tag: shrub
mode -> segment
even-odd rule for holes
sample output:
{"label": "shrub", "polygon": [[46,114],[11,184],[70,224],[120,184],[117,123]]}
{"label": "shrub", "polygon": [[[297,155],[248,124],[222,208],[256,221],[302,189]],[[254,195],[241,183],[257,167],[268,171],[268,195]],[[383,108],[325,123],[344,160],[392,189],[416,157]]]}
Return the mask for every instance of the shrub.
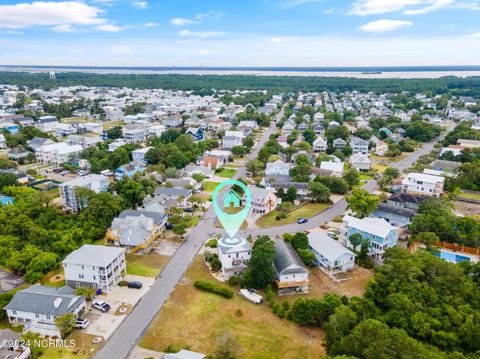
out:
{"label": "shrub", "polygon": [[217,248],[217,241],[216,239],[212,239],[207,242],[207,246],[211,248]]}
{"label": "shrub", "polygon": [[241,282],[241,278],[238,276],[231,276],[228,280],[228,284],[232,286],[235,286],[240,284]]}
{"label": "shrub", "polygon": [[286,300],[285,299],[282,303],[282,306],[286,312],[287,311],[290,309],[290,305],[288,301]]}
{"label": "shrub", "polygon": [[212,271],[217,272],[222,268],[222,266],[221,262],[218,257],[219,256],[215,254],[211,260],[210,263]]}
{"label": "shrub", "polygon": [[278,303],[274,303],[272,306],[272,311],[274,314],[278,314],[277,313],[280,308],[282,308]]}
{"label": "shrub", "polygon": [[194,284],[195,287],[206,291],[215,294],[219,295],[225,298],[229,299],[233,297],[233,291],[227,288],[224,288],[219,286],[214,283],[209,282],[205,281],[195,281]]}
{"label": "shrub", "polygon": [[282,318],[284,318],[286,314],[286,312],[283,306],[279,306],[279,307],[276,312],[275,314],[279,317]]}
{"label": "shrub", "polygon": [[128,284],[128,282],[124,280],[120,281],[118,284],[118,286],[123,287],[127,286]]}

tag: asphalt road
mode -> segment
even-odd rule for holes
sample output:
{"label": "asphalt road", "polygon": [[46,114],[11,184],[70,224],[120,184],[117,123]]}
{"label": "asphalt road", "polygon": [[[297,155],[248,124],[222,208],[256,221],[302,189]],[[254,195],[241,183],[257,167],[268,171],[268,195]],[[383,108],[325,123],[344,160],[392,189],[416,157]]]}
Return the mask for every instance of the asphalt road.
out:
{"label": "asphalt road", "polygon": [[[183,276],[206,239],[224,231],[215,228],[215,214],[212,205],[194,229],[188,235],[183,243],[172,257],[161,273],[157,278],[151,288],[139,302],[128,317],[124,320],[105,345],[94,358],[101,359],[120,359],[127,358],[148,327]],[[344,213],[348,205],[344,198],[331,207],[316,216],[312,217],[305,225],[293,224],[266,229],[256,229],[240,231],[242,234],[255,236],[260,235],[279,235],[285,233],[292,233],[315,228]],[[389,165],[402,171],[414,164],[420,156],[430,152],[436,143],[442,139],[444,135],[442,135],[399,162],[392,163]],[[248,157],[246,161],[256,158],[258,152],[275,130],[275,126],[273,122],[271,127],[265,131],[262,137]],[[233,179],[245,178],[246,172],[245,167],[241,166],[237,171]],[[371,192],[375,191],[378,187],[375,181],[369,181],[363,187]]]}

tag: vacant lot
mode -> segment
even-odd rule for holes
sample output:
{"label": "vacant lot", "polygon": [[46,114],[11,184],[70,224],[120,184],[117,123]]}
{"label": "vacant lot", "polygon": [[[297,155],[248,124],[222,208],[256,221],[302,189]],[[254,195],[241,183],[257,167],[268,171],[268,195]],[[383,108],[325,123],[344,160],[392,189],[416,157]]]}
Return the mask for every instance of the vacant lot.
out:
{"label": "vacant lot", "polygon": [[258,227],[263,228],[268,228],[283,225],[295,223],[300,217],[309,218],[316,215],[324,210],[329,207],[329,204],[319,203],[307,203],[297,208],[290,213],[287,218],[278,220],[276,218],[280,211],[275,210],[264,216],[258,219],[256,223]]}
{"label": "vacant lot", "polygon": [[232,168],[224,168],[217,172],[215,172],[216,177],[217,176],[227,178],[232,178],[236,172],[236,169]]}
{"label": "vacant lot", "polygon": [[205,181],[203,182],[202,183],[202,190],[205,192],[213,192],[216,187],[219,183],[220,182],[215,182]]}
{"label": "vacant lot", "polygon": [[126,253],[127,273],[132,275],[136,275],[150,277],[156,277],[161,271],[168,261],[169,256],[161,255],[156,253],[152,253],[144,255],[138,254]]}
{"label": "vacant lot", "polygon": [[213,355],[217,347],[217,338],[227,333],[233,338],[238,348],[236,358],[270,358],[274,359],[281,358],[299,359],[318,358],[324,354],[322,343],[324,332],[319,329],[303,328],[289,321],[279,318],[272,314],[267,304],[257,305],[252,304],[235,294],[234,298],[226,299],[219,296],[201,291],[193,287],[193,282],[199,279],[214,281],[203,262],[202,258],[198,256],[187,273],[186,277],[178,286],[148,330],[140,343],[141,347],[162,352],[168,347],[178,349],[189,345],[191,350]]}

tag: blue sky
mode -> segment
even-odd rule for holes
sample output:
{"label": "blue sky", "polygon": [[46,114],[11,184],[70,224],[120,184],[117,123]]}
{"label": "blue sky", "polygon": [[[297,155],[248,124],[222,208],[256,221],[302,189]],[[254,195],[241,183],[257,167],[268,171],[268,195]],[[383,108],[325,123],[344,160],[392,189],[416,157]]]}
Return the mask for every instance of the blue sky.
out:
{"label": "blue sky", "polygon": [[480,0],[118,0],[22,1],[0,0],[0,64],[47,65],[135,66],[293,66],[390,66],[439,65],[480,65]]}

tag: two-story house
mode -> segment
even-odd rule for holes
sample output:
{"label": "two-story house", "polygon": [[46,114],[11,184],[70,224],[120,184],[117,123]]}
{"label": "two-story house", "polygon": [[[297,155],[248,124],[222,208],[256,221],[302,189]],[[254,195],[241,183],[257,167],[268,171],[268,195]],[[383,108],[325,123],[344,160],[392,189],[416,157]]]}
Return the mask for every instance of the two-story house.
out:
{"label": "two-story house", "polygon": [[126,274],[126,268],[125,251],[123,248],[117,247],[94,245],[86,244],[69,254],[62,262],[65,275],[66,284],[72,288],[81,287],[87,287],[97,289],[101,289],[108,292],[122,280],[122,276]]}
{"label": "two-story house", "polygon": [[352,137],[349,142],[349,144],[352,149],[352,153],[354,154],[359,153],[364,154],[368,154],[369,150],[369,142],[360,138],[356,137]]}
{"label": "two-story house", "polygon": [[369,256],[378,263],[382,262],[384,253],[387,248],[393,247],[397,244],[398,236],[398,228],[392,225],[382,218],[374,218],[370,217],[361,219],[352,216],[344,215],[343,222],[341,229],[341,238],[343,245],[352,248],[349,238],[353,234],[358,233],[369,242]]}
{"label": "two-story house", "polygon": [[289,244],[282,240],[275,240],[275,249],[274,266],[276,277],[276,284],[278,288],[278,294],[282,295],[298,293],[309,293],[309,272],[293,247]]}
{"label": "two-story house", "polygon": [[82,200],[79,195],[77,188],[85,188],[94,191],[95,193],[106,192],[109,186],[109,181],[106,176],[95,174],[91,174],[82,177],[78,177],[72,180],[60,184],[59,187],[60,196],[63,208],[74,212],[78,212],[82,208],[88,205],[87,203],[82,203]]}
{"label": "two-story house", "polygon": [[407,193],[420,195],[424,195],[432,197],[440,197],[443,192],[444,181],[444,177],[438,176],[422,173],[409,173],[402,181],[402,192]]}
{"label": "two-story house", "polygon": [[405,228],[410,224],[412,219],[415,214],[415,211],[411,209],[401,207],[386,203],[379,203],[378,208],[371,214],[375,217],[382,218],[391,224],[397,227],[401,228]]}
{"label": "two-story house", "polygon": [[143,148],[137,149],[131,152],[132,158],[133,161],[141,165],[146,165],[147,163],[145,159],[146,152],[147,153],[153,147],[147,147]]}
{"label": "two-story house", "polygon": [[219,258],[222,264],[222,272],[225,279],[227,279],[234,275],[238,275],[244,272],[247,268],[248,263],[251,257],[251,253],[252,249],[250,244],[244,237],[236,236],[233,239],[228,236],[223,236],[217,243]]}
{"label": "two-story house", "polygon": [[254,186],[250,186],[249,189],[251,193],[251,214],[260,214],[262,215],[267,214],[274,210],[277,206],[278,199],[277,198],[273,191],[266,189]]}
{"label": "two-story house", "polygon": [[344,246],[338,241],[329,237],[322,229],[314,229],[308,233],[308,238],[309,246],[315,255],[315,264],[318,265],[320,269],[332,278],[339,273],[344,273],[355,268],[355,260],[356,254]]}

